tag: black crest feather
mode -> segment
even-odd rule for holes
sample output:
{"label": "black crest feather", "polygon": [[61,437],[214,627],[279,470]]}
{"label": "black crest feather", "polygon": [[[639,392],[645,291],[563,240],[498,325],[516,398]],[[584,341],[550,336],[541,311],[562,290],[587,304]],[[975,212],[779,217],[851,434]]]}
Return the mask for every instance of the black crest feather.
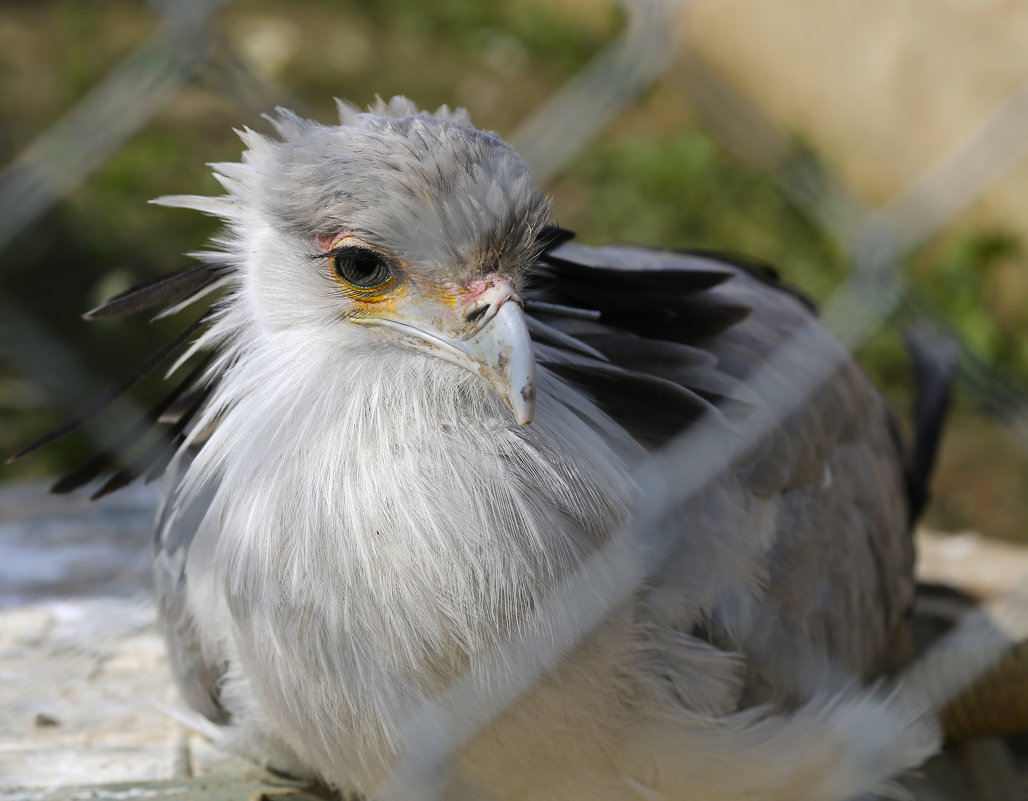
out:
{"label": "black crest feather", "polygon": [[171,304],[211,285],[228,273],[231,269],[223,265],[200,263],[150,282],[133,287],[106,300],[99,306],[83,314],[84,319],[90,320],[126,316],[161,305]]}
{"label": "black crest feather", "polygon": [[[209,354],[198,362],[183,380],[179,382],[172,391],[131,425],[108,447],[85,464],[60,478],[50,489],[51,493],[62,494],[71,492],[83,486],[96,478],[102,473],[124,462],[126,456],[154,427],[158,421],[172,405],[190,391],[213,359],[213,354]],[[161,440],[167,443],[170,439],[167,433],[162,432]]]}
{"label": "black crest feather", "polygon": [[95,400],[78,413],[54,428],[24,448],[8,460],[9,462],[19,459],[48,445],[77,430],[93,419],[174,353],[191,335],[208,322],[210,314],[206,313],[199,318],[145,360],[117,384]]}

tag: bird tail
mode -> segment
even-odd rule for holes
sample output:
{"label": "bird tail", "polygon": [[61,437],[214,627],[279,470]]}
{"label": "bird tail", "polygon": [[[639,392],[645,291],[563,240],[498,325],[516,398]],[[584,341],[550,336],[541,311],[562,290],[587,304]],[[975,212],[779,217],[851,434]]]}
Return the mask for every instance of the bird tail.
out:
{"label": "bird tail", "polygon": [[915,632],[921,654],[916,670],[921,671],[930,695],[940,699],[936,702],[947,741],[961,741],[977,737],[1015,735],[1028,731],[1028,608],[1028,591],[1018,587],[985,603],[946,585],[919,584],[915,607]]}
{"label": "bird tail", "polygon": [[959,348],[955,341],[935,325],[922,321],[904,331],[904,340],[911,359],[915,382],[913,410],[914,442],[912,457],[907,469],[907,483],[911,526],[918,520],[930,497],[928,486],[935,463],[944,423],[950,402],[951,388],[958,362]]}

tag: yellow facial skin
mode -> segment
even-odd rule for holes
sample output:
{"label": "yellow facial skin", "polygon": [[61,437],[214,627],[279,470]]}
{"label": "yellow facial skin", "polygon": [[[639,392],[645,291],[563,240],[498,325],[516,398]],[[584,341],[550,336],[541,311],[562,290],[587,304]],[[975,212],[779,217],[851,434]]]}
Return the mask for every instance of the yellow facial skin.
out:
{"label": "yellow facial skin", "polygon": [[534,412],[535,394],[535,363],[522,304],[507,276],[497,273],[488,274],[462,285],[447,279],[438,280],[407,269],[406,263],[368,245],[348,232],[329,240],[318,238],[327,256],[346,247],[376,254],[389,266],[388,272],[372,258],[365,266],[371,271],[359,285],[343,276],[331,265],[332,275],[351,304],[345,315],[352,322],[373,327],[380,334],[411,348],[460,366],[482,377],[506,400],[518,424],[530,423]]}
{"label": "yellow facial skin", "polygon": [[481,293],[480,286],[462,287],[452,280],[435,280],[423,274],[408,270],[408,263],[388,253],[367,244],[355,236],[347,233],[338,236],[324,247],[326,254],[341,248],[352,247],[374,252],[382,256],[393,268],[387,280],[372,287],[360,287],[348,281],[331,268],[331,275],[352,305],[346,316],[354,321],[371,322],[370,318],[401,319],[414,324],[427,323],[453,337],[460,337],[467,334],[465,307],[473,303]]}
{"label": "yellow facial skin", "polygon": [[330,259],[328,265],[331,276],[340,287],[347,298],[353,305],[353,309],[347,313],[348,317],[359,318],[375,314],[387,314],[394,309],[395,303],[407,294],[408,284],[405,264],[376,248],[370,246],[351,234],[343,234],[328,242],[319,236],[319,242],[327,255],[341,248],[352,247],[374,252],[380,255],[395,268],[384,282],[370,287],[358,286],[348,281],[335,270]]}

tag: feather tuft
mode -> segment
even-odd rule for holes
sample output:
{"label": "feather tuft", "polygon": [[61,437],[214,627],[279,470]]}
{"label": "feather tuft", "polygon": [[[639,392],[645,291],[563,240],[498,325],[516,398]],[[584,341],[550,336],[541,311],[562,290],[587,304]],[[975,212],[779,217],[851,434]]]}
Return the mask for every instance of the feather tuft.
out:
{"label": "feather tuft", "polygon": [[[186,395],[213,360],[213,353],[201,360],[173,390],[143,415],[107,448],[81,467],[61,477],[49,490],[54,494],[67,494],[87,484],[103,472],[123,460],[124,456],[161,420],[164,414]],[[164,435],[163,440],[168,441],[169,437]]]}
{"label": "feather tuft", "polygon": [[150,200],[150,204],[173,208],[181,208],[199,211],[209,215],[227,219],[234,217],[238,211],[235,199],[231,195],[217,196],[187,195],[167,195]]}
{"label": "feather tuft", "polygon": [[143,362],[120,382],[95,400],[78,413],[54,428],[24,448],[7,461],[12,462],[58,440],[80,428],[94,418],[148,374],[172,354],[197,330],[211,319],[209,313],[205,313]]}
{"label": "feather tuft", "polygon": [[85,313],[82,318],[89,320],[126,316],[163,304],[173,303],[187,296],[196,297],[196,293],[219,281],[226,275],[227,270],[226,266],[201,263],[145,284],[135,286],[106,300],[99,306]]}
{"label": "feather tuft", "polygon": [[311,125],[310,121],[304,119],[284,107],[278,106],[275,110],[275,114],[262,114],[261,116],[271,124],[282,140],[287,140],[300,135]]}

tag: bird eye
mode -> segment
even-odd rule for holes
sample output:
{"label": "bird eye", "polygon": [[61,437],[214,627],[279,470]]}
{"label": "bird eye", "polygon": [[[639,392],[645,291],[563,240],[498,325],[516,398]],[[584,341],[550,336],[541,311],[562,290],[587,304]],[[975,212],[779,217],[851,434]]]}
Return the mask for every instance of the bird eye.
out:
{"label": "bird eye", "polygon": [[338,250],[333,257],[333,267],[335,272],[341,279],[355,288],[364,290],[377,288],[388,282],[393,274],[392,266],[384,256],[366,248],[356,247],[346,247]]}

